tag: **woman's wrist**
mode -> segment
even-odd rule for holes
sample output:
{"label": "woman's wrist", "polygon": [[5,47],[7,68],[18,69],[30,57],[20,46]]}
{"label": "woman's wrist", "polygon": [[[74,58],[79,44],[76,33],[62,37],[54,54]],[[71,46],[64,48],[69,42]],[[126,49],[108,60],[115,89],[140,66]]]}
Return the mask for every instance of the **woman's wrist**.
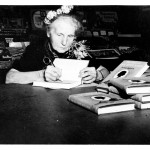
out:
{"label": "woman's wrist", "polygon": [[45,74],[44,76],[45,72],[45,69],[38,71],[38,80],[44,81],[45,79]]}

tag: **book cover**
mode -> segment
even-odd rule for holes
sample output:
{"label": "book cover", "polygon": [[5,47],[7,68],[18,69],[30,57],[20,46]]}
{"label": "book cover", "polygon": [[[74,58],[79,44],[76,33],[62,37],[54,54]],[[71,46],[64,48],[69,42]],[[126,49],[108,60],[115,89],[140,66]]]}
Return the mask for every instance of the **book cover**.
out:
{"label": "book cover", "polygon": [[140,109],[149,109],[150,107],[150,102],[146,102],[144,103],[137,101],[135,101],[135,108]]}
{"label": "book cover", "polygon": [[139,102],[145,103],[146,102],[150,102],[150,93],[148,94],[136,94],[132,96],[131,95],[131,99],[132,99]]}
{"label": "book cover", "polygon": [[113,70],[102,82],[106,82],[113,78],[117,78],[132,77],[140,77],[149,67],[147,62],[141,61],[140,61],[125,60]]}
{"label": "book cover", "polygon": [[131,99],[123,99],[118,95],[112,93],[108,94],[97,92],[89,92],[91,93],[87,93],[73,94],[69,96],[68,100],[73,103],[99,115],[101,114],[105,114],[114,113],[120,112],[133,110],[135,109],[134,105],[134,101]]}
{"label": "book cover", "polygon": [[125,78],[111,79],[109,82],[109,84],[113,85],[115,87],[120,91],[121,91],[129,95],[141,94],[145,94],[150,93],[150,79],[148,78],[142,78],[138,77],[140,78]]}

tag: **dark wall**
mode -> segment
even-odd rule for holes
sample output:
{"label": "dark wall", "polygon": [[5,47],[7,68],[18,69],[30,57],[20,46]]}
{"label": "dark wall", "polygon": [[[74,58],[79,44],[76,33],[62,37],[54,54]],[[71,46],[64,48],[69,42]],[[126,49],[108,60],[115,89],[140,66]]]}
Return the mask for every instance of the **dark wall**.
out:
{"label": "dark wall", "polygon": [[[77,4],[74,8],[74,13],[76,13],[76,11],[81,11],[85,12],[87,19],[88,27],[92,28],[93,26],[93,22],[97,19],[95,13],[97,11],[101,12],[106,11],[112,11],[117,12],[118,18],[116,26],[119,32],[124,33],[138,33],[142,30],[141,29],[143,26],[149,28],[149,17],[148,17],[150,12],[148,11],[143,11],[143,9],[148,7],[150,6],[113,6],[109,5],[105,6],[100,6],[102,5],[96,6],[85,6],[87,5],[81,6],[83,5],[77,6]],[[5,6],[0,6],[0,18],[5,17],[11,18],[12,17],[22,17],[29,22],[30,26],[31,24],[31,11],[36,9],[39,10],[45,9],[48,10],[55,10],[59,8],[61,6],[57,5],[58,6],[50,5],[41,6],[39,5],[35,5],[21,6],[23,5],[17,6],[13,5],[9,6],[3,5]],[[143,17],[143,19],[140,18]],[[144,19],[145,21],[142,20]]]}

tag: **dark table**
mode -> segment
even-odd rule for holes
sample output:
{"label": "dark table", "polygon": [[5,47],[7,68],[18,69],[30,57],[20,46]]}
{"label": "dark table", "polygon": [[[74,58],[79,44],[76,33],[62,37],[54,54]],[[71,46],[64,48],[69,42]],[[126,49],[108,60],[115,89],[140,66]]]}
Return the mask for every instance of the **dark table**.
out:
{"label": "dark table", "polygon": [[67,100],[69,94],[84,92],[88,92],[93,91],[95,87],[79,88],[68,90],[57,90],[45,89],[41,87],[32,87],[32,85],[26,85],[8,84],[10,85],[1,84],[0,87],[0,143],[3,144],[150,144],[150,110],[139,110],[112,114],[98,115],[72,103]]}

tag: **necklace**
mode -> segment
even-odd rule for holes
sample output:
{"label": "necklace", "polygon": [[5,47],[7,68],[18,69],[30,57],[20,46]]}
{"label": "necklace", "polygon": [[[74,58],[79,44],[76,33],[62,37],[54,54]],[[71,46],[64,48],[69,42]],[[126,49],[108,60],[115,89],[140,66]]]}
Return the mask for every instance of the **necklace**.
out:
{"label": "necklace", "polygon": [[45,42],[45,49],[46,53],[43,59],[44,64],[47,66],[48,65],[52,65],[52,61],[57,57],[59,56],[55,55],[57,54],[53,52],[51,46],[49,42],[47,42],[49,41]]}

